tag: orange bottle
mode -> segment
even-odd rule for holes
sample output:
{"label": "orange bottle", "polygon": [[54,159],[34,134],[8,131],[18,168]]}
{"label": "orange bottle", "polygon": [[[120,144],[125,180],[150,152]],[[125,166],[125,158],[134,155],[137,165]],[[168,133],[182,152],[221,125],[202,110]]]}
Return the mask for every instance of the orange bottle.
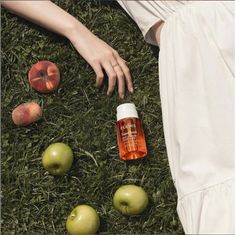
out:
{"label": "orange bottle", "polygon": [[124,160],[130,160],[142,158],[146,156],[147,154],[147,149],[145,139],[144,132],[141,120],[139,119],[136,107],[133,103],[124,103],[126,104],[119,105],[117,108],[117,139],[119,150],[119,154],[121,159]]}

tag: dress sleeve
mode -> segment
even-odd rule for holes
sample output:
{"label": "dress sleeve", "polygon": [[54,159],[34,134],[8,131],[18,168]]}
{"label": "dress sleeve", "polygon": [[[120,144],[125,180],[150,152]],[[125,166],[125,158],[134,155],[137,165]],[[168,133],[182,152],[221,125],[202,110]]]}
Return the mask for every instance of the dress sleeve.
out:
{"label": "dress sleeve", "polygon": [[153,25],[162,20],[156,15],[156,14],[150,2],[146,1],[139,1],[121,0],[117,0],[120,5],[128,14],[137,24],[141,31],[144,37],[146,42],[155,45],[157,45],[155,41],[151,37],[149,31]]}

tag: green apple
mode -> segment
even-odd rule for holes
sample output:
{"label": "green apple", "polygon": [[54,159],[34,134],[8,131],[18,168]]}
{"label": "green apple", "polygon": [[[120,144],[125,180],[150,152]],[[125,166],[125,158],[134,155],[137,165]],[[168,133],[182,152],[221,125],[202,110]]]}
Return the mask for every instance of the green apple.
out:
{"label": "green apple", "polygon": [[70,147],[67,145],[63,143],[54,143],[47,147],[47,149],[43,152],[42,157],[42,163],[45,169],[49,171],[49,173],[53,174],[54,175],[62,175],[69,171],[69,170],[71,167],[73,160],[73,153]]}
{"label": "green apple", "polygon": [[113,199],[113,203],[115,208],[123,214],[126,215],[137,215],[144,211],[148,204],[148,196],[147,194],[142,187],[134,185],[124,185],[119,188],[115,193]]}
{"label": "green apple", "polygon": [[91,207],[87,205],[80,205],[76,207],[75,207],[67,218],[66,227],[67,230],[70,235],[81,235],[94,234],[98,231],[100,224],[100,220],[96,210]]}

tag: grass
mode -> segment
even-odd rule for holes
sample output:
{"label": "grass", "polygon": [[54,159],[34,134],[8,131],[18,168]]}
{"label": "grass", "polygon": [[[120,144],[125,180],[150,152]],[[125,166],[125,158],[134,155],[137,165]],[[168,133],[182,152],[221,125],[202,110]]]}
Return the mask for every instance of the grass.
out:
{"label": "grass", "polygon": [[[158,79],[158,61],[150,47],[144,42],[141,33],[137,27],[116,3],[107,2],[81,1],[70,0],[70,1],[56,1],[59,5],[82,21],[86,26],[116,49],[129,63],[135,87],[135,92],[132,96],[127,94],[124,101],[119,101],[117,91],[110,99],[106,95],[106,86],[99,90],[95,88],[95,74],[89,66],[78,54],[67,40],[32,24],[10,13],[3,9],[1,18],[2,22],[2,47],[1,51],[2,65],[2,103],[2,143],[1,161],[2,199],[2,214],[1,218],[2,234],[66,234],[65,221],[72,208],[79,204],[87,204],[93,206],[97,211],[101,219],[100,234],[147,234],[170,233],[181,234],[183,231],[176,213],[176,195],[169,169],[163,131]],[[116,107],[119,103],[129,101],[134,102],[143,121],[149,152],[146,159],[133,162],[120,161],[117,150],[115,124]],[[148,193],[150,201],[148,208],[142,215],[128,218],[119,214],[112,205],[112,197],[116,189],[123,184],[134,184],[142,186]],[[30,88],[27,79],[27,70],[36,62],[44,59],[56,62],[62,74],[62,81],[58,90],[51,94],[41,94]],[[41,155],[44,149],[50,144],[59,141],[69,144],[73,150],[75,158],[71,171],[67,175],[59,177],[53,177],[44,170],[41,163]],[[38,101],[43,108],[45,114],[40,121],[27,127],[16,127],[11,120],[11,113],[14,107],[23,102],[32,101]]]}

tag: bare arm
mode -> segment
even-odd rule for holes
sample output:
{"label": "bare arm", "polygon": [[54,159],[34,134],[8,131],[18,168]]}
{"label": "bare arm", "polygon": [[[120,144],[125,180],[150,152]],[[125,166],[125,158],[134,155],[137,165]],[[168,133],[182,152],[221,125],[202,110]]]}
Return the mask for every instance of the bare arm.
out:
{"label": "bare arm", "polygon": [[67,37],[70,30],[74,29],[75,23],[81,30],[85,30],[85,27],[71,15],[66,12],[62,9],[50,1],[2,1],[2,5],[12,11],[16,14],[21,16],[43,27]]}
{"label": "bare arm", "polygon": [[84,25],[71,15],[50,1],[2,1],[1,4],[5,7],[17,14],[39,25],[64,36],[68,38],[84,59],[89,63],[96,73],[96,85],[99,86],[102,84],[104,75],[103,72],[104,69],[109,78],[109,84],[107,94],[111,96],[117,80],[118,82],[119,97],[123,98],[125,90],[125,83],[130,92],[133,92],[133,87],[129,70],[125,62],[113,48],[97,37],[84,26]]}

